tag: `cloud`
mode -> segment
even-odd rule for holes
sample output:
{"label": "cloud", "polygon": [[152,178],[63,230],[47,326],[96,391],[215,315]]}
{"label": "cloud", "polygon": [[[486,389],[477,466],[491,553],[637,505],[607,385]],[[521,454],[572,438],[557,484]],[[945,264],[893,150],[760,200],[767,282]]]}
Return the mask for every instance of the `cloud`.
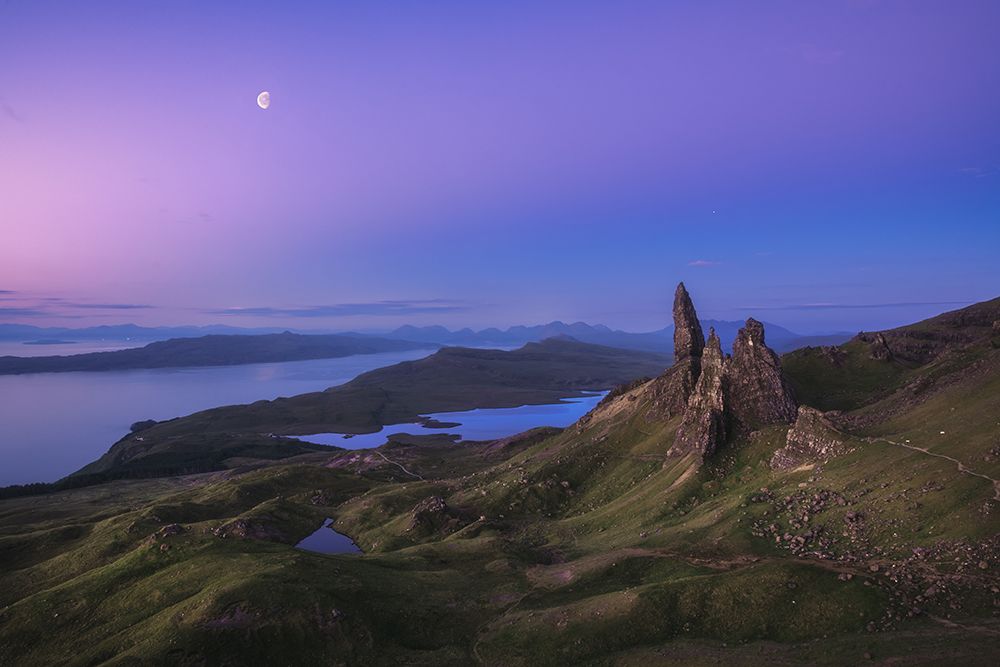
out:
{"label": "cloud", "polygon": [[0,317],[50,317],[52,314],[43,310],[35,308],[7,307],[0,307]]}
{"label": "cloud", "polygon": [[121,310],[150,309],[155,308],[155,306],[144,304],[96,304],[86,303],[60,302],[60,305],[65,307],[81,309],[108,310]]}
{"label": "cloud", "polygon": [[84,317],[81,313],[74,314],[74,311],[110,311],[150,309],[155,306],[143,304],[113,303],[93,303],[69,301],[60,297],[25,297],[8,290],[0,290],[0,301],[19,303],[18,306],[0,307],[0,317],[62,318],[77,319]]}
{"label": "cloud", "polygon": [[88,302],[72,301],[62,297],[42,297],[40,298],[22,298],[19,300],[28,301],[33,301],[47,303],[57,307],[74,309],[97,310],[124,310],[147,309],[155,308],[155,306],[144,304],[116,303],[92,303]]}
{"label": "cloud", "polygon": [[16,111],[11,105],[1,98],[0,99],[0,110],[2,110],[3,114],[13,121],[19,123],[23,123],[24,119]]}
{"label": "cloud", "polygon": [[284,308],[270,307],[235,307],[205,311],[211,314],[231,316],[286,317],[314,318],[354,316],[358,315],[383,316],[461,312],[470,310],[473,306],[464,302],[440,299],[430,300],[392,300],[362,303],[351,303]]}
{"label": "cloud", "polygon": [[966,167],[960,169],[961,173],[977,178],[982,178],[991,176],[999,172],[997,171],[999,170],[991,168],[974,166]]}
{"label": "cloud", "polygon": [[14,294],[17,293],[13,290],[0,290],[0,294]]}
{"label": "cloud", "polygon": [[710,260],[700,259],[688,261],[688,266],[705,268],[719,265],[721,262]]}
{"label": "cloud", "polygon": [[789,310],[805,311],[810,310],[838,310],[861,309],[875,309],[922,306],[969,305],[973,301],[939,301],[937,302],[902,302],[871,304],[818,303],[793,304],[778,306],[743,306],[742,310],[770,310],[774,311]]}

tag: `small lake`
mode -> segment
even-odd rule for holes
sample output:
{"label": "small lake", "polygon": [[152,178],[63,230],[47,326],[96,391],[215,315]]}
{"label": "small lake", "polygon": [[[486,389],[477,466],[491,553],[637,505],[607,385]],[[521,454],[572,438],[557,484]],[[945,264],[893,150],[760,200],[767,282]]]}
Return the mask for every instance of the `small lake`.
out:
{"label": "small lake", "polygon": [[358,554],[363,552],[349,537],[338,532],[330,527],[333,519],[327,518],[319,529],[295,545],[298,549],[325,554]]}
{"label": "small lake", "polygon": [[542,426],[566,427],[572,424],[595,407],[607,392],[595,392],[587,396],[563,399],[559,404],[527,405],[512,408],[478,409],[466,411],[433,413],[425,416],[440,422],[458,423],[459,427],[429,428],[420,423],[399,424],[387,426],[375,433],[356,435],[346,438],[340,433],[327,433],[308,435],[292,436],[304,441],[341,447],[347,449],[364,449],[377,447],[385,443],[390,435],[399,434],[421,435],[450,434],[459,435],[461,440],[491,440],[504,437]]}
{"label": "small lake", "polygon": [[326,359],[236,366],[37,374],[0,376],[0,486],[53,481],[75,471],[104,454],[110,446],[128,432],[130,424],[143,419],[167,419],[218,406],[245,403],[321,390],[349,381],[360,373],[404,361],[426,357],[432,350],[413,350]]}

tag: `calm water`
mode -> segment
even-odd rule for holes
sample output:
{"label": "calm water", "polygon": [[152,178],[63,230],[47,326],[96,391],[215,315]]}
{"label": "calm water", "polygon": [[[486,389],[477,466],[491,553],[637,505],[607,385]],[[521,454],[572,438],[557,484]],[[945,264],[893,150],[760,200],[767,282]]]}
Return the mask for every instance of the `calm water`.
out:
{"label": "calm water", "polygon": [[300,440],[352,449],[363,449],[377,447],[385,443],[390,435],[404,433],[413,435],[448,434],[459,434],[462,440],[491,440],[515,434],[540,426],[566,427],[573,423],[596,406],[607,392],[600,392],[586,397],[564,399],[562,403],[541,405],[527,405],[513,408],[479,409],[466,411],[434,413],[426,416],[442,422],[460,423],[458,427],[438,428],[426,428],[421,423],[399,424],[385,427],[376,433],[357,435],[347,438],[339,433],[328,433],[297,436]]}
{"label": "calm water", "polygon": [[0,377],[0,486],[39,481],[54,481],[98,458],[117,440],[127,433],[130,423],[145,419],[166,419],[217,406],[244,403],[321,390],[347,381],[364,371],[430,355],[429,349],[329,359],[223,367],[141,370],[93,373],[54,373]]}
{"label": "calm water", "polygon": [[361,549],[347,536],[340,533],[331,528],[332,519],[327,518],[320,528],[297,544],[296,548],[324,554],[357,553],[362,553]]}

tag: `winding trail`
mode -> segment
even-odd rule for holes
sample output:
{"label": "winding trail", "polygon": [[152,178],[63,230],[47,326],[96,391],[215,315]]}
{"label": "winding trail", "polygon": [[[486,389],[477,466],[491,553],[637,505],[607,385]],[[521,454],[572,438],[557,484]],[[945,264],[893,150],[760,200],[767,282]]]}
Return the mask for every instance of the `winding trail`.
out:
{"label": "winding trail", "polygon": [[405,473],[422,481],[425,481],[423,477],[409,470],[404,466],[400,463],[397,462],[390,459],[380,452],[376,451],[374,453],[378,454],[382,459],[389,463],[397,466]]}
{"label": "winding trail", "polygon": [[876,438],[870,437],[866,439],[871,442],[875,441],[884,442],[896,446],[920,452],[927,455],[947,460],[955,464],[960,472],[972,476],[979,477],[992,483],[994,490],[994,499],[1000,502],[1000,481],[978,472],[972,470],[967,467],[960,461],[950,456],[930,451],[927,449],[904,443],[900,443],[883,438]]}

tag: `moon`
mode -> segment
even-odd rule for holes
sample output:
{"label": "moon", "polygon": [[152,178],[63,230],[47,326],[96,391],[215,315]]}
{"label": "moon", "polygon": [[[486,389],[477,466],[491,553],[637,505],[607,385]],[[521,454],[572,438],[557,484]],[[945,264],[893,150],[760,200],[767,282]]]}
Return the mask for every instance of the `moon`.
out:
{"label": "moon", "polygon": [[270,93],[267,91],[262,91],[257,97],[257,105],[262,109],[268,109],[270,105]]}

